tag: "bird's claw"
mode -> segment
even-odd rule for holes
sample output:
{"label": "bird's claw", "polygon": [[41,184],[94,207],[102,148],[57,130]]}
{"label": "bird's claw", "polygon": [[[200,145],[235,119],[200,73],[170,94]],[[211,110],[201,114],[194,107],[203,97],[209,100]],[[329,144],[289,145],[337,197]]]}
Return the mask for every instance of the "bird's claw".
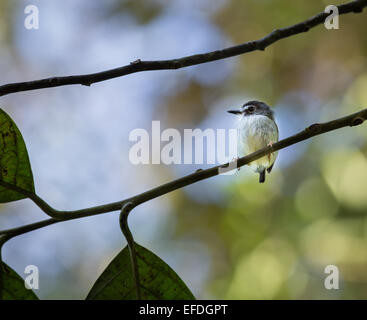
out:
{"label": "bird's claw", "polygon": [[[267,145],[267,147],[273,147],[273,143],[271,140]],[[269,162],[270,160],[270,159],[273,154],[274,153],[269,153],[268,156]]]}

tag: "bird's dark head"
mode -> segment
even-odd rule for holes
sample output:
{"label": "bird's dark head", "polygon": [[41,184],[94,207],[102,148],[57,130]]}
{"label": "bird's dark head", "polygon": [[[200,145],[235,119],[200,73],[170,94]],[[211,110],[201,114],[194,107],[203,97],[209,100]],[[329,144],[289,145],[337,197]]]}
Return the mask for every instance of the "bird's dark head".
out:
{"label": "bird's dark head", "polygon": [[232,110],[226,111],[233,114],[245,116],[258,115],[263,115],[268,117],[274,120],[273,112],[269,106],[266,103],[258,101],[250,101],[246,103],[238,110]]}

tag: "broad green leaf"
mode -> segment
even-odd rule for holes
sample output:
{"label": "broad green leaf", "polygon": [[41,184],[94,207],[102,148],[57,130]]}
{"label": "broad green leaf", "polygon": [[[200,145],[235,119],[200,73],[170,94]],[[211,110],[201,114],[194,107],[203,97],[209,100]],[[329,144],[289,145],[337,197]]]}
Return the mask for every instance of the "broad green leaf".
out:
{"label": "broad green leaf", "polygon": [[[147,249],[135,243],[137,255],[140,283],[140,289],[143,300],[152,300],[156,299],[165,300],[194,300],[195,298],[183,281],[179,277],[166,263],[153,253]],[[115,300],[120,299],[127,300],[136,298],[129,252],[128,247],[125,247],[113,260],[108,266],[96,282],[87,297],[87,299],[100,300]]]}
{"label": "broad green leaf", "polygon": [[37,296],[36,296],[32,290],[26,288],[23,279],[12,269],[7,265],[0,262],[0,273],[1,279],[0,286],[2,283],[2,296],[3,300],[38,300]]}
{"label": "broad green leaf", "polygon": [[8,115],[0,108],[0,203],[9,202],[25,198],[27,196],[15,190],[23,190],[30,193],[34,193],[34,186],[33,177],[27,151],[24,141],[20,132],[16,125]]}

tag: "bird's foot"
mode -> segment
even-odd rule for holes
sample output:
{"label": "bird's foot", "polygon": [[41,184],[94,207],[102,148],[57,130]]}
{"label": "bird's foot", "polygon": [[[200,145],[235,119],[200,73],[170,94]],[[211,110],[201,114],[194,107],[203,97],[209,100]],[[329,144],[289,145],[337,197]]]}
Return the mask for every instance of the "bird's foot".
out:
{"label": "bird's foot", "polygon": [[[273,143],[271,140],[267,145],[267,147],[273,147]],[[271,157],[273,154],[274,153],[269,153],[267,156],[270,162]]]}

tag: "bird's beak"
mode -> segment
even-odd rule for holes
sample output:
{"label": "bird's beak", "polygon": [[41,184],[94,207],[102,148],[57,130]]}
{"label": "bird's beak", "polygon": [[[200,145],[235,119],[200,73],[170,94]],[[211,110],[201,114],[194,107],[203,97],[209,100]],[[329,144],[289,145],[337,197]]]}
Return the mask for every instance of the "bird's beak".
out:
{"label": "bird's beak", "polygon": [[243,113],[239,110],[229,110],[226,112],[237,115]]}

